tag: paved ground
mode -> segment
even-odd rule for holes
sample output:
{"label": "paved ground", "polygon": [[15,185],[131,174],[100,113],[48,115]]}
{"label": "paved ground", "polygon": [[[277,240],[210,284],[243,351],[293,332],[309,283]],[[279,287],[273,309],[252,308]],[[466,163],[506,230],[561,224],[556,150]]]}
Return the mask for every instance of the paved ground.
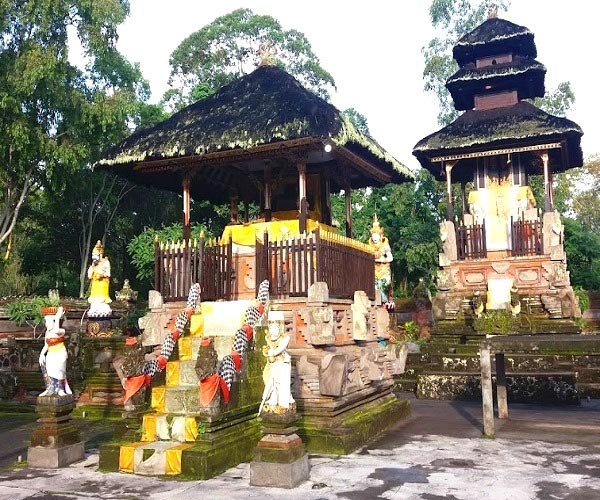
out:
{"label": "paved ground", "polygon": [[[57,471],[43,471],[24,468],[0,471],[0,500],[41,499],[65,500],[97,498],[108,499],[191,499],[202,498],[214,500],[291,499],[314,500],[337,499],[360,500],[374,499],[473,500],[489,499],[506,500],[600,500],[600,401],[584,402],[581,407],[561,408],[521,405],[510,405],[511,419],[498,426],[498,436],[495,440],[481,438],[481,407],[474,403],[413,400],[413,415],[380,441],[351,455],[338,458],[311,456],[311,479],[293,491],[249,487],[249,464],[243,464],[212,480],[183,482],[119,474],[96,473],[97,455],[92,451],[85,462]],[[12,433],[0,426],[0,450],[4,451],[4,444],[12,440]],[[26,429],[31,424],[23,424],[20,429]]]}

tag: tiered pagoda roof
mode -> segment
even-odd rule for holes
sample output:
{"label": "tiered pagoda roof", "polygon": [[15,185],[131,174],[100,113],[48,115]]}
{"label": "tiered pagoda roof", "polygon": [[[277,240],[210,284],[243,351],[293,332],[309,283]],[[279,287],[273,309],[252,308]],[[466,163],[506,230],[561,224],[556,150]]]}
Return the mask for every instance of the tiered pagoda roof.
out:
{"label": "tiered pagoda roof", "polygon": [[453,49],[453,57],[461,67],[478,58],[510,52],[534,59],[537,55],[537,50],[534,41],[534,34],[527,28],[497,17],[493,17],[487,20],[470,32],[460,38]]}
{"label": "tiered pagoda roof", "polygon": [[536,146],[553,145],[550,152],[552,170],[558,172],[582,165],[584,159],[579,142],[583,132],[577,124],[565,118],[550,115],[524,99],[530,99],[544,96],[544,82],[546,67],[535,59],[537,53],[533,33],[527,28],[499,18],[490,18],[460,39],[452,51],[460,69],[448,79],[446,85],[452,96],[457,110],[466,112],[449,125],[419,141],[415,146],[413,152],[423,167],[429,170],[440,180],[444,177],[440,158],[457,157],[493,150],[508,150]]}
{"label": "tiered pagoda roof", "polygon": [[446,85],[454,101],[457,110],[467,110],[474,108],[474,96],[492,92],[500,92],[517,89],[521,98],[528,98],[543,97],[545,92],[544,81],[546,70],[545,66],[536,60],[526,57],[517,56],[509,63],[503,63],[477,68],[474,62],[466,64],[462,67],[447,80]]}
{"label": "tiered pagoda roof", "polygon": [[580,139],[583,133],[580,127],[571,120],[550,115],[527,101],[522,101],[513,106],[478,111],[470,109],[449,125],[419,141],[414,148],[413,153],[418,159],[420,163],[439,179],[443,178],[442,169],[432,163],[432,158],[493,149],[514,148],[538,144],[542,142],[553,143],[564,141],[567,149],[566,162],[557,149],[551,156],[551,163],[555,172],[582,165],[583,155],[580,145]]}

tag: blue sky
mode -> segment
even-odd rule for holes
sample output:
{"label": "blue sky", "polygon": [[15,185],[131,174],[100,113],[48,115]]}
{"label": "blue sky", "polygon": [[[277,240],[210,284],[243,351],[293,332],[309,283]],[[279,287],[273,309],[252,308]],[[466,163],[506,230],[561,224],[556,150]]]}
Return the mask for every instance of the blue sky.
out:
{"label": "blue sky", "polygon": [[[168,86],[170,54],[184,38],[219,16],[241,7],[251,8],[255,13],[270,15],[278,19],[285,29],[297,29],[307,36],[323,67],[333,75],[338,87],[331,100],[338,108],[354,107],[367,117],[372,135],[395,157],[410,167],[416,167],[417,163],[411,153],[413,145],[424,136],[438,129],[436,98],[423,91],[423,59],[421,49],[433,35],[427,12],[429,0],[383,0],[334,2],[308,0],[294,1],[248,0],[244,2],[227,0],[212,1],[192,0],[131,0],[131,15],[120,29],[119,49],[132,61],[139,62],[144,75],[150,82],[154,101],[158,101]],[[539,61],[547,66],[546,88],[553,88],[561,81],[570,80],[577,102],[568,116],[584,129],[583,147],[585,157],[600,153],[600,121],[598,117],[600,95],[596,65],[599,58],[598,23],[600,16],[600,2],[585,0],[513,0],[509,12],[500,16],[534,31]]]}

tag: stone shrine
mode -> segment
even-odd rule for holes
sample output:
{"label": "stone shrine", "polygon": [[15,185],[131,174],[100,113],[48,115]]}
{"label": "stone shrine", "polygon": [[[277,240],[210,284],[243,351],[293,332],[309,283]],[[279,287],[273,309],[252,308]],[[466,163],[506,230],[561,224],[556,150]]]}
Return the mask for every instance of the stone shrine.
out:
{"label": "stone shrine", "polygon": [[[503,314],[515,318],[504,333],[535,331],[549,333],[578,330],[571,320],[581,315],[569,278],[564,247],[564,229],[554,203],[552,174],[583,165],[583,157],[580,145],[582,130],[573,121],[546,113],[527,100],[544,96],[545,67],[535,59],[537,52],[533,33],[527,28],[494,16],[461,38],[454,47],[453,54],[460,68],[446,83],[458,111],[465,111],[454,122],[418,142],[413,152],[423,167],[447,185],[447,219],[439,225],[443,247],[437,279],[438,294],[433,299],[434,333],[460,329],[461,318],[476,318],[475,323]],[[544,197],[540,206],[534,195],[529,182],[532,175],[543,175]],[[522,314],[535,318],[534,328],[518,319]],[[460,184],[460,196],[456,208],[453,192],[453,183]],[[444,320],[456,323],[444,330]],[[462,330],[467,336],[474,333],[467,327]]]}

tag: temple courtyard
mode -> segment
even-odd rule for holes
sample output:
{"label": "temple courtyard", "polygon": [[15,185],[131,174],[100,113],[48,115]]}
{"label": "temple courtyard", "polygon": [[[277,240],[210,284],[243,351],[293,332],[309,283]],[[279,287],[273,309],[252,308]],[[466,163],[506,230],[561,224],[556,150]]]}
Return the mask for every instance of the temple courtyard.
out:
{"label": "temple courtyard", "polygon": [[203,481],[175,481],[160,478],[97,472],[98,456],[96,447],[110,427],[110,421],[78,421],[88,442],[85,461],[57,470],[44,470],[19,467],[13,457],[26,454],[26,442],[31,432],[33,417],[3,418],[0,430],[2,469],[0,473],[0,499],[81,499],[88,498],[121,499],[205,498],[216,499],[344,499],[356,500],[382,498],[389,499],[506,499],[517,500],[540,499],[600,499],[600,400],[584,400],[579,407],[560,407],[512,404],[510,419],[497,426],[497,439],[482,439],[481,405],[475,402],[412,400],[413,415],[376,442],[349,455],[341,457],[310,455],[311,478],[295,489],[263,488],[249,486],[249,464],[244,463],[211,480]]}

